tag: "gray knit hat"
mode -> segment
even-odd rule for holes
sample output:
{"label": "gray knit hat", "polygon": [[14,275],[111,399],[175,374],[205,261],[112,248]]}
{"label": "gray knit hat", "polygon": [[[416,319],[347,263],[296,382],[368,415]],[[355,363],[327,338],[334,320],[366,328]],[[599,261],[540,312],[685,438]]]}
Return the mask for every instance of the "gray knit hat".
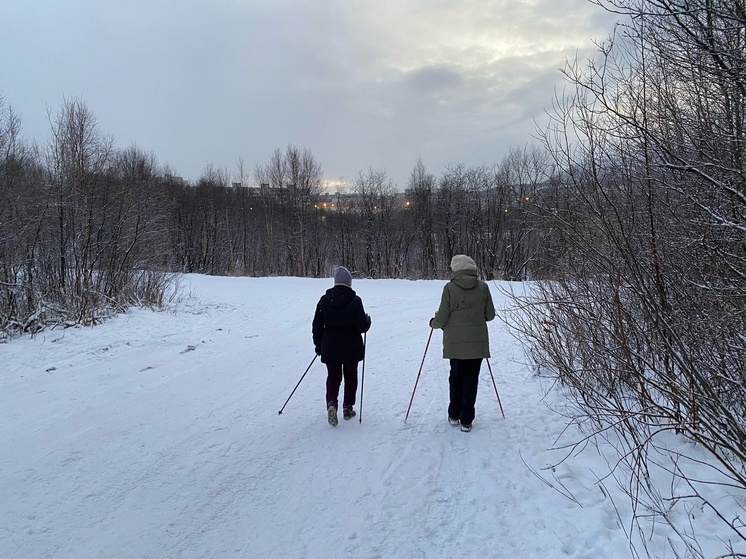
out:
{"label": "gray knit hat", "polygon": [[340,284],[344,285],[351,286],[352,280],[351,274],[347,268],[340,266],[334,272],[334,281],[335,285]]}
{"label": "gray knit hat", "polygon": [[453,257],[451,261],[451,268],[453,272],[460,271],[476,271],[477,268],[474,260],[468,256],[463,254],[458,254]]}

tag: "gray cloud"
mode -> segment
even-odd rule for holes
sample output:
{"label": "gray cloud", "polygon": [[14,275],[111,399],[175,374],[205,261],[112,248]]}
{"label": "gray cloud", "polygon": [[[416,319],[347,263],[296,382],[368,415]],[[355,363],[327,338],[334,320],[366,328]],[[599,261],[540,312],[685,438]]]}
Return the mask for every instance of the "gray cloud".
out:
{"label": "gray cloud", "polygon": [[122,148],[134,142],[189,179],[195,180],[208,162],[231,170],[240,156],[250,165],[266,161],[274,148],[291,144],[309,148],[324,167],[327,179],[350,178],[369,167],[385,168],[401,188],[418,157],[436,174],[451,162],[478,164],[498,162],[509,147],[529,143],[534,120],[549,105],[564,59],[592,52],[592,40],[605,37],[613,25],[608,14],[585,0],[379,0],[375,3],[358,0],[247,0],[178,2],[174,0],[69,0],[65,2],[3,2],[4,23],[0,23],[0,90],[23,119],[25,136],[44,142],[48,133],[46,106],[55,111],[64,96],[82,98],[97,116],[103,132],[112,134]]}
{"label": "gray cloud", "polygon": [[462,85],[464,80],[459,72],[454,68],[443,66],[433,66],[431,67],[421,67],[407,73],[404,79],[405,82],[411,85],[414,94],[423,93],[428,93],[456,88]]}

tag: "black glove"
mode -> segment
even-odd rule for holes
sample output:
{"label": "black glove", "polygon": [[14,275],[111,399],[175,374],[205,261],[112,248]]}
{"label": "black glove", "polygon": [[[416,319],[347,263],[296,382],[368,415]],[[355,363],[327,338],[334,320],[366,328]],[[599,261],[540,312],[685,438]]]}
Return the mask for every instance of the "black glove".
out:
{"label": "black glove", "polygon": [[372,326],[371,325],[371,319],[370,315],[367,314],[365,315],[368,323],[368,327]]}
{"label": "black glove", "polygon": [[315,346],[315,354],[318,356],[322,355],[321,354],[321,348],[317,346]]}

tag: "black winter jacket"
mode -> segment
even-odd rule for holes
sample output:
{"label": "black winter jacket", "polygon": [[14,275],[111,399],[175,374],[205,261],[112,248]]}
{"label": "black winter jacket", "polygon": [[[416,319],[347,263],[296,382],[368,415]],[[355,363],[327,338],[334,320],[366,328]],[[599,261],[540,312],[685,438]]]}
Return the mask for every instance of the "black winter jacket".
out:
{"label": "black winter jacket", "polygon": [[326,291],[317,304],[312,326],[313,343],[323,363],[341,364],[361,361],[364,357],[364,347],[361,334],[368,331],[370,327],[370,318],[365,312],[362,301],[352,288],[345,285],[336,285]]}

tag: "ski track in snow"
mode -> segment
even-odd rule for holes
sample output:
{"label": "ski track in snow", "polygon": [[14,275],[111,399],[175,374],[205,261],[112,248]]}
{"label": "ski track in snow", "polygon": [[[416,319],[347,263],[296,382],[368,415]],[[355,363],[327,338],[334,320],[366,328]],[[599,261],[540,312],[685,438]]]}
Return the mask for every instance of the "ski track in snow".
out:
{"label": "ski track in snow", "polygon": [[[466,434],[446,422],[448,363],[442,359],[442,333],[434,331],[408,420],[404,420],[429,332],[427,322],[437,307],[444,281],[355,280],[354,285],[372,318],[363,388],[362,423],[358,416],[331,429],[324,419],[324,367],[317,360],[284,410],[277,413],[313,357],[310,329],[315,304],[330,281],[287,278],[213,278],[186,276],[192,296],[181,303],[176,313],[135,310],[97,327],[52,331],[0,345],[2,401],[0,405],[0,558],[203,558],[214,557],[329,558],[423,558],[462,557],[595,559],[631,555],[614,507],[598,487],[594,471],[563,461],[552,473],[572,490],[582,507],[545,485],[526,465],[540,471],[558,458],[551,449],[564,424],[545,404],[542,383],[522,362],[524,353],[499,320],[490,323],[492,367],[507,418],[502,419],[487,367],[483,365],[474,431]],[[491,283],[498,308],[505,299]]]}

